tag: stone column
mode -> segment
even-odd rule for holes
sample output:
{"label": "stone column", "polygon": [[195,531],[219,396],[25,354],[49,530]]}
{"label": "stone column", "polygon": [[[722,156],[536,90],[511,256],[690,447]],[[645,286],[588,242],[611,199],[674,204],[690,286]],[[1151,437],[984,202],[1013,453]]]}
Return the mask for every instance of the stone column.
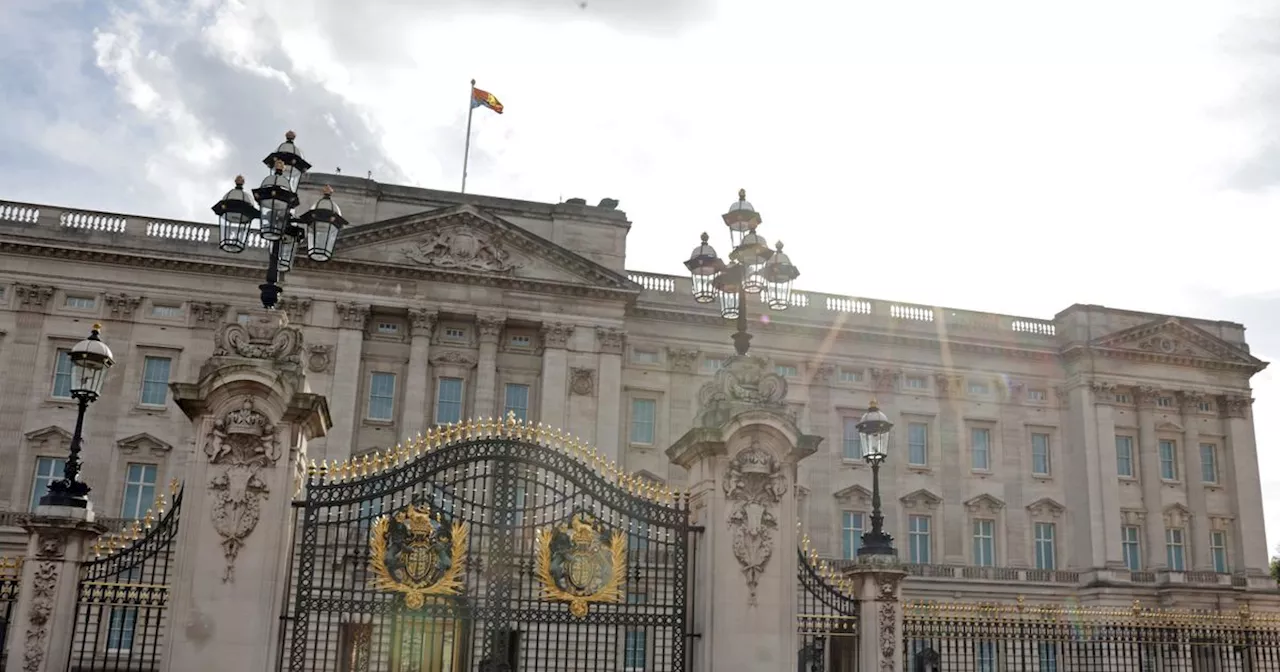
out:
{"label": "stone column", "polygon": [[334,418],[333,430],[326,439],[327,459],[345,460],[353,453],[356,430],[364,405],[358,397],[361,386],[362,354],[365,332],[370,314],[370,306],[351,303],[339,303],[337,307],[338,325],[339,329],[335,357],[333,383],[330,391],[337,414]]}
{"label": "stone column", "polygon": [[542,326],[541,333],[543,352],[542,361],[539,420],[551,427],[571,430],[566,424],[567,386],[567,351],[568,341],[574,331],[574,325],[559,323],[549,323]]}
{"label": "stone column", "polygon": [[1246,396],[1230,396],[1221,400],[1226,432],[1226,455],[1229,462],[1230,490],[1236,526],[1231,535],[1235,549],[1233,563],[1237,569],[1251,576],[1267,576],[1269,557],[1265,535],[1258,532],[1264,528],[1262,497],[1254,427],[1251,417],[1252,398]]}
{"label": "stone column", "polygon": [[[0,354],[5,380],[13,383],[0,386],[0,434],[16,443],[23,434],[31,429],[23,426],[26,408],[34,392],[41,399],[49,395],[51,382],[48,375],[36,376],[46,309],[55,292],[53,286],[17,284],[13,289],[16,298],[15,333],[6,336]],[[25,451],[17,450],[19,463],[0,470],[0,506],[7,499],[14,510],[27,510],[27,505],[22,496],[27,491],[20,484],[21,473],[29,479],[33,466],[23,459]]]}
{"label": "stone column", "polygon": [[1210,550],[1210,524],[1199,445],[1198,406],[1206,397],[1199,393],[1183,392],[1179,396],[1182,411],[1181,420],[1184,428],[1183,447],[1184,482],[1188,508],[1190,512],[1190,539],[1191,551],[1187,566],[1195,570],[1212,570],[1213,566]]}
{"label": "stone column", "polygon": [[479,340],[474,413],[469,416],[475,418],[497,417],[501,415],[501,408],[496,404],[497,396],[496,384],[497,374],[497,356],[499,339],[505,324],[505,316],[477,316],[476,321]]}
{"label": "stone column", "polygon": [[795,485],[798,462],[816,451],[822,437],[802,434],[790,418],[785,405],[786,381],[757,357],[733,357],[699,397],[710,401],[695,418],[695,426],[666,451],[669,458],[689,473],[691,507],[695,512],[695,524],[704,525],[693,581],[698,585],[692,610],[693,631],[702,633],[693,643],[693,670],[794,670],[797,649],[795,594],[798,556]]}
{"label": "stone column", "polygon": [[619,422],[625,415],[622,405],[622,356],[626,333],[619,329],[599,327],[595,330],[599,352],[596,383],[597,395],[597,410],[595,440],[596,447],[606,458],[622,464],[623,460],[619,443],[621,430]]}
{"label": "stone column", "polygon": [[[965,431],[962,409],[964,390],[962,376],[938,374],[935,378],[939,397],[939,444],[942,448],[940,474],[970,474],[969,437]],[[963,503],[970,497],[964,488],[968,478],[943,478],[941,482],[942,510],[941,541],[940,548],[943,562],[949,564],[969,564],[964,549],[964,539],[968,529],[968,517]]]}
{"label": "stone column", "polygon": [[1147,568],[1152,570],[1165,569],[1167,564],[1163,510],[1158,442],[1155,429],[1155,405],[1160,391],[1149,387],[1135,388],[1139,429],[1139,460],[1142,496],[1146,512],[1144,557]]}
{"label": "stone column", "polygon": [[193,423],[196,448],[187,467],[182,519],[178,534],[161,669],[189,672],[271,672],[278,661],[281,620],[286,608],[293,521],[292,501],[305,485],[307,440],[324,435],[331,425],[325,398],[308,392],[300,360],[302,332],[287,325],[287,315],[276,311],[255,311],[248,325],[228,324],[215,334],[215,355],[202,367],[198,383],[173,383],[174,400]]}
{"label": "stone column", "polygon": [[906,575],[896,556],[861,556],[846,572],[860,605],[858,624],[859,637],[858,670],[870,672],[898,672],[903,670],[903,614],[899,587]]}
{"label": "stone column", "polygon": [[[1093,566],[1103,566],[1114,569],[1123,569],[1125,565],[1123,554],[1121,530],[1122,525],[1115,434],[1114,404],[1115,384],[1094,381],[1091,385],[1093,396],[1096,431],[1096,448],[1098,467],[1094,479],[1098,481],[1101,498],[1100,512],[1103,524],[1101,543],[1104,552],[1100,555],[1095,545]],[[1087,534],[1076,525],[1072,532],[1073,536]]]}
{"label": "stone column", "polygon": [[9,628],[8,654],[5,672],[61,672],[67,669],[76,623],[79,568],[88,548],[97,537],[106,531],[106,526],[95,523],[92,509],[40,506],[35,514],[23,517],[22,525],[29,534],[28,547],[22,569],[20,590],[12,611],[12,622]]}
{"label": "stone column", "polygon": [[438,312],[416,308],[410,308],[409,315],[411,334],[410,354],[404,399],[404,411],[402,415],[402,423],[408,436],[415,436],[424,432],[430,426],[431,414],[428,407],[430,372],[430,345],[432,334],[438,318]]}
{"label": "stone column", "polygon": [[[800,481],[808,486],[808,501],[818,501],[820,505],[807,507],[808,520],[803,520],[807,532],[817,548],[835,553],[832,557],[839,557],[836,511],[830,504],[834,493],[831,483],[831,475],[839,469],[841,456],[838,451],[842,450],[842,442],[837,440],[805,463]],[[809,428],[812,434],[823,437],[831,437],[834,412],[831,400],[831,380],[835,372],[835,365],[819,362],[810,365],[811,379],[809,387]]]}

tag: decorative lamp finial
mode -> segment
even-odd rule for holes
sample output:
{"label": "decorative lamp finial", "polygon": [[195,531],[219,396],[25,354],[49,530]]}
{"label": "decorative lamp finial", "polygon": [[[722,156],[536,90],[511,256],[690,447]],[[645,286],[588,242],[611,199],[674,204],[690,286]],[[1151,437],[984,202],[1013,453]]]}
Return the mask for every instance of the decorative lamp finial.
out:
{"label": "decorative lamp finial", "polygon": [[95,322],[92,326],[91,330],[96,332],[100,332],[102,329],[102,325],[99,323]]}
{"label": "decorative lamp finial", "polygon": [[329,185],[325,185],[322,190],[323,196],[332,196],[334,189]]}
{"label": "decorative lamp finial", "polygon": [[285,167],[284,161],[280,159],[275,160],[274,169],[277,174],[282,173]]}
{"label": "decorative lamp finial", "polygon": [[709,236],[708,233],[704,232],[701,235],[701,241],[703,244],[707,244],[709,240]]}
{"label": "decorative lamp finial", "polygon": [[243,188],[245,181],[244,175],[237,175],[234,180],[235,188],[239,189]]}
{"label": "decorative lamp finial", "polygon": [[287,142],[292,142],[296,139],[296,134],[293,130],[288,130],[285,135]]}
{"label": "decorative lamp finial", "polygon": [[875,411],[879,410],[878,408],[878,404],[877,400],[873,397],[870,402],[868,410],[871,411]]}
{"label": "decorative lamp finial", "polygon": [[778,252],[781,252],[783,249],[783,244],[781,241],[777,241],[775,247]]}
{"label": "decorative lamp finial", "polygon": [[746,192],[744,188],[740,188],[738,192],[738,194],[740,201],[745,201],[746,199]]}

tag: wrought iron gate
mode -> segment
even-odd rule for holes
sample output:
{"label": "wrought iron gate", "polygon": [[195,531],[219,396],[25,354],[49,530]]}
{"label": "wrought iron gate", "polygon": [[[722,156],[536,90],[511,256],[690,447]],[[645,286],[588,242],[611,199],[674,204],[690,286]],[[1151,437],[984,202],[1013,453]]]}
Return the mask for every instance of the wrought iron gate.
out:
{"label": "wrought iron gate", "polygon": [[804,538],[798,551],[797,618],[797,631],[800,648],[797,657],[797,671],[802,672],[858,672],[858,626],[859,602],[851,593],[849,584],[810,549],[808,539]]}
{"label": "wrought iron gate", "polygon": [[69,672],[94,672],[111,670],[150,671],[159,670],[170,590],[169,585],[174,559],[174,549],[181,509],[182,495],[178,482],[170,484],[173,505],[167,508],[163,492],[158,496],[152,509],[122,533],[101,538],[92,548],[96,558],[81,565],[77,594],[77,614],[68,665]]}
{"label": "wrought iron gate", "polygon": [[691,535],[687,499],[620,473],[591,450],[565,435],[508,418],[434,430],[417,442],[343,464],[313,467],[304,502],[298,503],[293,568],[296,587],[282,644],[282,668],[294,672],[469,672],[475,670],[677,672],[685,671]]}

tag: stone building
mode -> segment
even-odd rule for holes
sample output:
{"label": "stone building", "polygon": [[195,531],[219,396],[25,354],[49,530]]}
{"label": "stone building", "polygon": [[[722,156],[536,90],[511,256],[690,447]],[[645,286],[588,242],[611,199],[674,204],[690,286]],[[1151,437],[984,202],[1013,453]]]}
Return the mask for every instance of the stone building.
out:
{"label": "stone building", "polygon": [[[1025,594],[1228,608],[1241,598],[1271,599],[1249,380],[1267,365],[1250,354],[1242,325],[1074,304],[1048,320],[798,291],[787,309],[756,329],[752,353],[767,356],[788,381],[790,406],[802,430],[826,438],[819,452],[801,463],[798,510],[813,549],[832,560],[851,557],[869,520],[871,477],[860,457],[853,425],[874,397],[897,426],[883,480],[887,525],[911,574],[904,591],[919,598],[978,599]],[[436,423],[511,413],[569,430],[642,477],[674,486],[688,485],[665,451],[693,422],[698,390],[733,352],[728,326],[713,307],[693,303],[689,279],[626,269],[626,238],[630,223],[614,201],[543,204],[390,185],[326,174],[303,183],[303,202],[315,200],[319,184],[330,184],[352,226],[342,233],[335,259],[322,266],[301,259],[285,279],[281,308],[305,333],[307,379],[330,403],[334,429],[309,449],[316,460],[340,460],[391,445]],[[101,517],[135,519],[170,479],[179,477],[194,444],[189,422],[170,400],[168,382],[194,379],[213,351],[212,330],[256,305],[264,254],[223,255],[211,225],[0,201],[0,513],[0,552],[26,543],[13,514],[28,510],[60,468],[75,417],[66,351],[98,321],[117,358],[103,397],[88,411],[85,477]]]}

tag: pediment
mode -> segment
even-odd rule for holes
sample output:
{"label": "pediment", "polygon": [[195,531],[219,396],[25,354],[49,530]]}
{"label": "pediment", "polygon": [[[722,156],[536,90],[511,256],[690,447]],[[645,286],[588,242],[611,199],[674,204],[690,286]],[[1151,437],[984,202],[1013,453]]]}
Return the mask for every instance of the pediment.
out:
{"label": "pediment", "polygon": [[144,432],[120,440],[116,443],[122,452],[129,453],[149,452],[158,455],[166,454],[172,451],[172,445],[154,436]]}
{"label": "pediment", "polygon": [[872,492],[860,485],[852,485],[834,493],[834,497],[838,502],[848,505],[855,505],[864,507],[869,506]]}
{"label": "pediment", "polygon": [[1095,339],[1091,346],[1105,354],[1130,355],[1167,363],[1191,366],[1238,367],[1260,372],[1268,364],[1253,356],[1245,349],[1227,342],[1200,328],[1175,317],[1159,319]]}
{"label": "pediment", "polygon": [[926,489],[918,489],[900,498],[903,507],[907,509],[920,509],[933,510],[942,502],[942,498]]}
{"label": "pediment", "polygon": [[355,270],[375,268],[382,272],[396,271],[402,274],[432,276],[464,276],[473,284],[479,277],[488,279],[491,284],[545,283],[636,293],[639,287],[623,275],[472,205],[465,204],[354,227],[339,238],[334,259],[329,265],[337,264]]}
{"label": "pediment", "polygon": [[1185,506],[1180,503],[1175,503],[1164,508],[1163,515],[1166,527],[1183,527],[1191,520],[1192,516],[1190,510]]}
{"label": "pediment", "polygon": [[1156,423],[1155,428],[1158,431],[1182,433],[1185,429],[1180,425],[1174,422],[1168,421],[1163,421]]}
{"label": "pediment", "polygon": [[661,486],[665,484],[665,479],[645,469],[641,469],[632,473],[633,477],[644,481],[654,486]]}
{"label": "pediment", "polygon": [[1028,511],[1034,518],[1058,518],[1066,511],[1065,506],[1051,498],[1046,497],[1037,500],[1026,507]]}
{"label": "pediment", "polygon": [[971,513],[978,513],[993,514],[1004,509],[1005,503],[999,499],[989,494],[981,494],[965,502],[966,509]]}
{"label": "pediment", "polygon": [[58,426],[48,426],[43,428],[31,431],[25,434],[25,438],[31,443],[69,443],[72,437],[72,433]]}

